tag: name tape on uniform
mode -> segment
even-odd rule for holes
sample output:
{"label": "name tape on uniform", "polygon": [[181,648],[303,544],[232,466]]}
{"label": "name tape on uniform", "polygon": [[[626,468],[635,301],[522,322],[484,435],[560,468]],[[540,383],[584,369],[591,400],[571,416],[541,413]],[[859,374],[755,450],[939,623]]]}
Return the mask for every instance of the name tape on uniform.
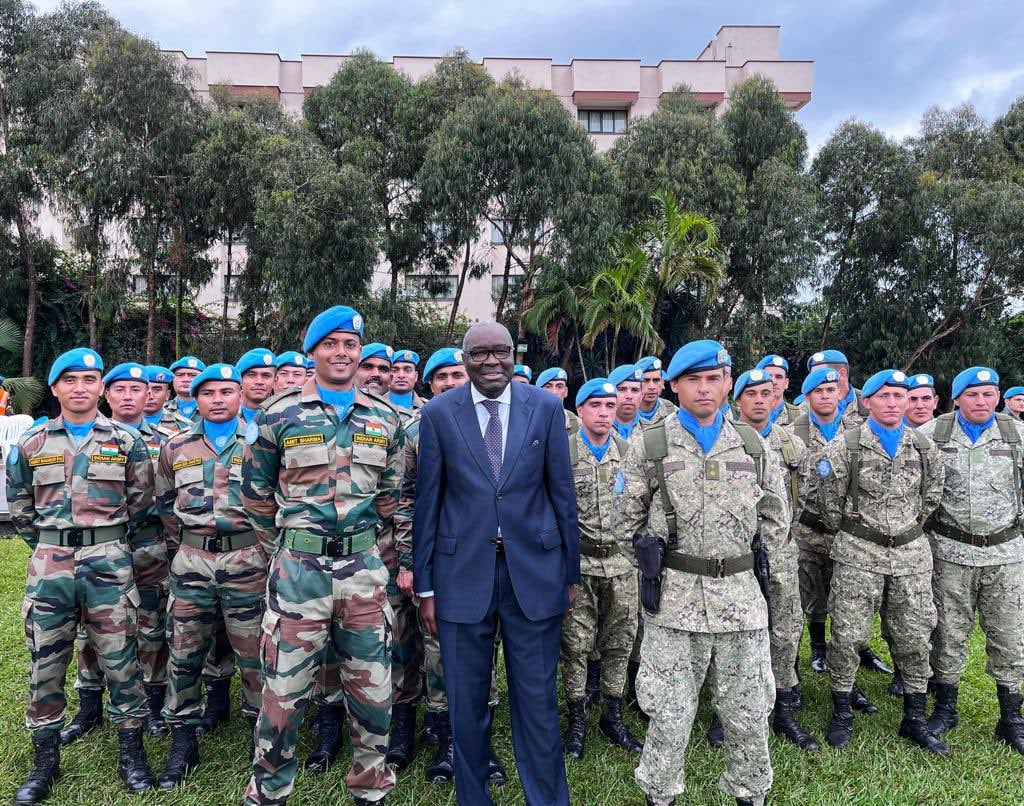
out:
{"label": "name tape on uniform", "polygon": [[98,463],[107,463],[126,464],[127,457],[123,455],[110,455],[99,453],[101,454],[92,454],[90,457],[90,461]]}
{"label": "name tape on uniform", "polygon": [[317,444],[321,444],[325,442],[325,434],[312,434],[285,438],[283,442],[283,448],[288,448],[306,445]]}
{"label": "name tape on uniform", "polygon": [[242,465],[243,461],[241,456],[232,456],[230,462],[233,465]]}
{"label": "name tape on uniform", "polygon": [[187,468],[201,465],[204,460],[200,457],[195,457],[193,458],[180,460],[172,464],[172,470],[176,471]]}
{"label": "name tape on uniform", "polygon": [[65,458],[63,454],[53,455],[38,456],[30,458],[28,463],[30,467],[39,467],[60,464],[64,464]]}
{"label": "name tape on uniform", "polygon": [[353,444],[368,444],[377,446],[386,447],[389,445],[389,441],[386,437],[367,434],[353,434]]}

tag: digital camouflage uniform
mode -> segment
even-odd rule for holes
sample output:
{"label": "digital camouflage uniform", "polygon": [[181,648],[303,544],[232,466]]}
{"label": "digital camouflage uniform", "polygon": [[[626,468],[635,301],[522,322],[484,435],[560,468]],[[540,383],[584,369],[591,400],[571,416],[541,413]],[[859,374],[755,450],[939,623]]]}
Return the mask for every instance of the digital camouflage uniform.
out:
{"label": "digital camouflage uniform", "polygon": [[[939,620],[932,637],[931,665],[937,682],[957,686],[966,666],[968,644],[977,614],[986,636],[987,670],[998,683],[1017,693],[1024,681],[1024,539],[1019,535],[997,545],[973,545],[964,541],[969,536],[995,535],[1019,524],[1020,505],[1010,446],[1004,440],[997,423],[992,423],[973,444],[955,417],[949,441],[939,446],[945,469],[941,500],[928,529],[934,560],[933,590]],[[937,422],[933,420],[918,430],[932,438]],[[1007,418],[1007,422],[1024,438],[1024,423]],[[938,530],[950,533],[949,527],[962,532],[959,539],[941,535]]]}
{"label": "digital camouflage uniform", "polygon": [[[143,525],[129,534],[134,578],[140,597],[137,631],[138,655],[144,683],[148,686],[164,686],[167,682],[167,667],[169,655],[166,632],[166,620],[169,585],[168,554],[165,540],[154,501]],[[75,688],[102,691],[104,680],[96,651],[89,642],[85,630],[80,627],[76,640],[78,675]],[[138,427],[119,425],[137,431],[146,445],[149,457],[155,469],[161,446],[170,435],[159,426],[154,427],[144,420]]]}
{"label": "digital camouflage uniform", "polygon": [[[22,610],[29,653],[29,703],[24,721],[32,732],[63,728],[66,712],[65,679],[79,622],[83,622],[109,690],[108,716],[120,729],[140,728],[147,713],[137,649],[139,593],[133,578],[132,557],[124,536],[128,527],[140,527],[149,515],[153,492],[153,468],[145,444],[136,432],[97,414],[91,434],[77,448],[59,416],[24,434],[7,465],[7,493],[13,524],[32,549],[28,570],[28,584]],[[90,544],[63,547],[59,541]]]}
{"label": "digital camouflage uniform", "polygon": [[[761,802],[773,779],[768,749],[768,717],[773,707],[775,686],[770,663],[767,607],[752,570],[719,577],[700,575],[665,567],[659,613],[644,612],[645,629],[637,685],[639,704],[651,718],[642,756],[635,775],[639,787],[654,798],[670,798],[682,793],[685,786],[685,755],[703,681],[713,663],[712,704],[725,726],[725,770],[718,784],[727,795]],[[755,462],[746,451],[736,424],[727,419],[708,456],[674,416],[664,420],[668,451],[663,470],[679,528],[676,553],[702,558],[727,559],[749,555],[754,534],[759,531],[769,552],[776,553],[786,539],[788,528],[784,484],[777,462],[764,461],[762,486],[758,486]],[[616,500],[621,519],[616,533],[624,554],[633,558],[633,535],[649,533],[666,540],[667,524],[653,462],[647,460],[642,430],[635,431],[622,464],[625,482]]]}
{"label": "digital camouflage uniform", "polygon": [[889,547],[852,534],[850,530],[864,528],[890,536],[910,534],[933,512],[942,494],[940,451],[926,439],[927,472],[922,489],[922,458],[914,431],[904,428],[894,460],[890,458],[867,424],[859,428],[860,462],[859,518],[853,517],[848,440],[850,431],[830,442],[816,466],[818,505],[823,522],[836,531],[831,550],[834,565],[829,606],[832,629],[826,657],[833,692],[851,692],[859,662],[858,650],[866,644],[878,611],[892,637],[891,652],[903,676],[906,694],[925,693],[930,672],[929,661],[930,637],[937,618],[931,589],[932,555],[928,541],[919,536],[902,545]]}
{"label": "digital camouflage uniform", "polygon": [[659,398],[655,407],[653,415],[649,419],[641,415],[640,422],[643,423],[653,424],[665,419],[678,410],[677,406],[666,398]]}
{"label": "digital camouflage uniform", "polygon": [[175,552],[171,565],[172,601],[170,624],[172,640],[169,690],[164,714],[169,723],[199,727],[202,715],[201,670],[213,641],[217,613],[222,613],[227,633],[241,670],[245,715],[255,718],[259,711],[262,686],[259,651],[267,571],[267,555],[256,539],[241,500],[241,479],[244,424],[239,421],[236,434],[219,453],[205,436],[203,420],[171,438],[161,450],[154,488],[159,512]]}
{"label": "digital camouflage uniform", "polygon": [[392,616],[387,597],[388,572],[376,543],[377,531],[395,514],[401,482],[404,434],[398,415],[381,397],[356,390],[352,407],[341,413],[322,401],[312,378],[303,387],[286,390],[267,401],[248,425],[243,465],[243,504],[267,554],[280,547],[271,564],[262,648],[264,685],[256,735],[256,754],[245,800],[250,803],[283,803],[292,791],[297,765],[295,755],[298,733],[326,646],[331,643],[341,659],[341,676],[350,723],[353,764],[345,782],[354,796],[378,801],[394,786],[395,774],[385,763],[391,704],[390,632]]}

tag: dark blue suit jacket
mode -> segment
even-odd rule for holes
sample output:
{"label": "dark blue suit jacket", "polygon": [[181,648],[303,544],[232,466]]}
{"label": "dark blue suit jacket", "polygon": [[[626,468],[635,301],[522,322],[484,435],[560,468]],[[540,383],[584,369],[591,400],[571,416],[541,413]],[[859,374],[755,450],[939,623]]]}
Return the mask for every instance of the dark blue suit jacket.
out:
{"label": "dark blue suit jacket", "polygon": [[413,531],[415,591],[434,591],[438,619],[468,624],[482,621],[491,602],[496,560],[494,540],[500,526],[508,571],[519,606],[530,621],[544,620],[567,610],[567,585],[580,582],[579,543],[576,500],[562,402],[554,394],[524,384],[513,383],[502,472],[496,483],[491,472],[471,395],[471,383],[436,396],[422,408]]}

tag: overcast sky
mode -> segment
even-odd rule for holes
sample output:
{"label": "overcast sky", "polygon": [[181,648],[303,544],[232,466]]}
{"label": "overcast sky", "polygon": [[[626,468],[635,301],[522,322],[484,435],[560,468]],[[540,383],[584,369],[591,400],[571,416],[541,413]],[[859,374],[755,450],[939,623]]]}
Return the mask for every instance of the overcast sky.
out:
{"label": "overcast sky", "polygon": [[[1024,94],[1024,2],[1017,0],[805,0],[799,2],[680,0],[587,0],[390,0],[104,0],[104,5],[126,26],[157,41],[162,47],[200,56],[209,49],[275,52],[292,59],[303,53],[346,53],[365,46],[387,60],[394,55],[437,55],[461,45],[477,60],[485,56],[543,56],[563,63],[573,58],[637,58],[650,65],[664,59],[694,59],[722,24],[781,24],[781,58],[814,60],[814,100],[798,114],[815,148],[841,120],[857,116],[900,138],[914,131],[923,111],[934,104],[946,107],[970,100],[989,120],[1001,114],[1015,97]],[[36,0],[41,11],[53,8],[57,0]]]}

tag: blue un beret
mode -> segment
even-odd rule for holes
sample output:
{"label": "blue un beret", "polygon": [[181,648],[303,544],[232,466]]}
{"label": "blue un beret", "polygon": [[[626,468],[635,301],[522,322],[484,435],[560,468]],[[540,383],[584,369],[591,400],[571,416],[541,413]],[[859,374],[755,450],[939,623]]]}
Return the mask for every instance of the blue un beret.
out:
{"label": "blue un beret", "polygon": [[1021,395],[1024,395],[1024,386],[1014,386],[1007,389],[1003,394],[1003,398],[1006,399]]}
{"label": "blue un beret", "polygon": [[821,364],[849,364],[848,360],[844,353],[838,350],[832,349],[816,352],[809,357],[807,361],[807,366],[809,370]]}
{"label": "blue un beret", "polygon": [[360,362],[367,360],[369,358],[381,358],[391,363],[394,352],[390,346],[382,343],[370,343],[362,347]]}
{"label": "blue un beret", "polygon": [[103,377],[102,382],[104,386],[108,386],[116,381],[123,380],[127,380],[138,381],[144,383],[148,383],[148,374],[145,366],[135,362],[125,362],[115,366]]}
{"label": "blue un beret", "polygon": [[518,376],[526,378],[528,382],[532,380],[532,370],[528,365],[520,364],[515,364],[513,376]]}
{"label": "blue un beret", "polygon": [[934,388],[935,384],[933,376],[932,375],[924,373],[908,376],[908,389],[914,389],[928,387]]}
{"label": "blue un beret", "polygon": [[278,355],[274,363],[275,370],[284,367],[295,367],[305,369],[307,366],[307,359],[302,353],[295,351],[286,351]]}
{"label": "blue un beret", "polygon": [[146,365],[148,383],[156,383],[171,384],[173,380],[173,374],[169,368],[164,367],[157,365]]}
{"label": "blue un beret", "polygon": [[202,384],[208,381],[230,381],[241,385],[241,374],[236,366],[224,363],[216,363],[209,366],[191,381],[190,388],[190,393],[194,398],[198,390]]}
{"label": "blue un beret", "polygon": [[201,371],[206,369],[206,364],[195,356],[188,355],[180,358],[169,366],[172,374],[180,369],[184,369],[197,370]]}
{"label": "blue un beret", "polygon": [[761,359],[754,368],[762,370],[770,366],[784,369],[788,374],[789,370],[789,364],[787,360],[781,356],[776,354],[769,354]]}
{"label": "blue un beret", "polygon": [[805,396],[822,384],[827,383],[838,383],[839,379],[839,374],[836,369],[828,367],[818,367],[810,372],[803,382],[801,388],[802,395]]}
{"label": "blue un beret", "polygon": [[804,394],[799,394],[794,400],[794,405],[799,406],[804,403],[806,398]]}
{"label": "blue un beret", "polygon": [[307,370],[311,369],[315,369],[316,363],[314,359],[307,357],[305,363],[305,365]]}
{"label": "blue un beret", "polygon": [[540,373],[535,382],[536,387],[541,388],[551,382],[558,380],[567,381],[568,377],[564,369],[556,367],[546,369]]}
{"label": "blue un beret", "polygon": [[746,371],[741,374],[734,385],[733,394],[734,398],[738,399],[746,388],[750,388],[767,383],[773,383],[772,378],[760,368],[756,368]]}
{"label": "blue un beret", "polygon": [[50,370],[47,383],[52,386],[64,372],[73,371],[84,371],[95,370],[102,373],[104,367],[102,359],[98,353],[88,348],[75,348],[60,355],[53,363]]}
{"label": "blue un beret", "polygon": [[442,348],[436,351],[430,356],[425,365],[423,372],[423,381],[429,383],[431,376],[435,370],[447,367],[463,365],[464,361],[463,352],[460,348],[452,348]]}
{"label": "blue un beret", "polygon": [[643,371],[633,364],[625,364],[617,367],[611,372],[608,379],[616,388],[624,382],[629,381],[640,383],[643,379]]}
{"label": "blue un beret", "polygon": [[715,369],[729,365],[730,360],[728,352],[720,342],[705,339],[687,343],[677,351],[673,357],[665,374],[666,380],[673,380],[681,375],[699,371]]}
{"label": "blue un beret", "polygon": [[999,385],[999,375],[994,369],[982,366],[975,366],[964,370],[955,376],[952,385],[952,396],[954,400],[959,397],[962,392],[971,387],[986,385]]}
{"label": "blue un beret", "polygon": [[610,379],[597,377],[588,381],[581,387],[576,396],[575,400],[577,408],[589,399],[596,397],[605,398],[603,397],[616,398],[616,390]]}
{"label": "blue un beret", "polygon": [[409,363],[414,366],[418,367],[420,360],[420,356],[414,351],[406,349],[402,349],[394,352],[392,359],[392,363]]}
{"label": "blue un beret", "polygon": [[274,368],[276,360],[275,354],[267,348],[254,348],[241,355],[235,365],[240,376],[249,370],[256,368]]}
{"label": "blue un beret", "polygon": [[861,390],[861,394],[863,398],[870,397],[877,392],[884,386],[889,386],[907,389],[909,384],[907,376],[901,370],[887,369],[875,373],[865,382]]}
{"label": "blue un beret", "polygon": [[364,330],[364,320],[352,307],[338,305],[332,307],[317,315],[309,325],[302,345],[303,351],[308,353],[325,337],[331,332],[340,331],[354,334],[362,337]]}
{"label": "blue un beret", "polygon": [[661,359],[654,356],[646,356],[639,359],[634,365],[637,368],[641,370],[642,374],[645,373],[657,370],[661,370],[663,366]]}

